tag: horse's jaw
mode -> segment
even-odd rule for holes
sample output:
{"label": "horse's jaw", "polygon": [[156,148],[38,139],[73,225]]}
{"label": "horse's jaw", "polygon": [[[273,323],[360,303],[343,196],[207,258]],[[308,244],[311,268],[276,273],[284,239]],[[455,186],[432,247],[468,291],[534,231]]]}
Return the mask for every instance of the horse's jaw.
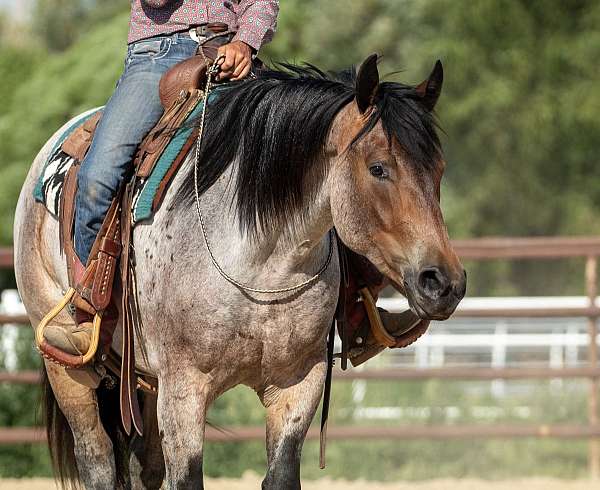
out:
{"label": "horse's jaw", "polygon": [[334,225],[330,205],[328,182],[324,182],[317,194],[305,205],[305,211],[302,216],[291,217],[285,230],[279,230],[273,238],[277,241],[276,252],[287,257],[286,259],[292,267],[303,270],[310,270],[317,264],[323,262],[323,256],[327,254],[329,243],[329,234]]}

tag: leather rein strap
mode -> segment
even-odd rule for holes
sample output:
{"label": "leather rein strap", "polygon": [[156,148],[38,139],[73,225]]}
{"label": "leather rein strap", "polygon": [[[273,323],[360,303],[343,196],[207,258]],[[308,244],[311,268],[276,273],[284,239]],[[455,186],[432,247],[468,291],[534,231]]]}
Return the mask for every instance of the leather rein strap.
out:
{"label": "leather rein strap", "polygon": [[328,421],[331,393],[332,380],[334,361],[333,357],[334,353],[334,346],[336,322],[336,317],[333,318],[328,336],[327,345],[327,368],[324,388],[322,410],[320,428],[320,444],[319,463],[320,469],[324,469],[326,464],[327,425]]}
{"label": "leather rein strap", "polygon": [[208,71],[198,132],[198,138],[196,143],[194,167],[194,180],[195,202],[204,244],[214,267],[225,280],[238,288],[248,292],[262,294],[275,294],[292,292],[303,288],[317,281],[330,265],[333,254],[333,232],[329,236],[329,249],[327,259],[321,268],[315,275],[300,283],[288,287],[276,289],[264,289],[252,287],[237,281],[226,273],[219,264],[212,251],[209,241],[203,216],[200,205],[200,194],[198,180],[199,170],[201,155],[201,146],[203,137],[208,101],[212,86],[212,77],[217,74],[220,68],[219,61],[224,57],[221,55],[215,59]]}
{"label": "leather rein strap", "polygon": [[331,391],[334,361],[334,344],[336,332],[336,323],[342,342],[342,349],[341,358],[342,364],[341,369],[345,370],[347,366],[347,338],[345,325],[346,311],[346,302],[345,297],[348,280],[348,264],[344,246],[342,246],[339,236],[334,228],[331,234],[336,239],[342,284],[344,287],[340,287],[340,295],[345,296],[338,299],[338,303],[330,329],[327,341],[327,368],[324,389],[320,428],[319,465],[321,470],[326,467],[326,456],[327,428],[331,396]]}

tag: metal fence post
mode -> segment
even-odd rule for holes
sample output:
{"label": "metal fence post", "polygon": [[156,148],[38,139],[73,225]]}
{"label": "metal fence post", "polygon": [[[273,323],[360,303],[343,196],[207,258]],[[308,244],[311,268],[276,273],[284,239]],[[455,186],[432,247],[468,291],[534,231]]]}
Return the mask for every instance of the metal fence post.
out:
{"label": "metal fence post", "polygon": [[[588,256],[586,263],[585,272],[586,293],[590,303],[590,307],[594,307],[597,294],[597,256]],[[597,317],[595,313],[588,317],[588,332],[589,336],[588,355],[588,366],[593,369],[598,366],[597,333]],[[588,420],[591,427],[595,429],[598,425],[598,399],[599,381],[597,376],[590,378],[588,408]],[[588,462],[590,477],[597,480],[600,476],[600,441],[597,437],[589,440],[588,457]]]}

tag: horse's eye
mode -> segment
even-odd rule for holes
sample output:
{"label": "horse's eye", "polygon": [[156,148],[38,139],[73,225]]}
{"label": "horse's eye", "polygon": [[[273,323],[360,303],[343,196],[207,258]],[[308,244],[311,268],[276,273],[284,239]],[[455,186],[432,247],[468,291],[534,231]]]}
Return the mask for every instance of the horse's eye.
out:
{"label": "horse's eye", "polygon": [[375,177],[380,179],[384,179],[390,176],[387,170],[384,166],[383,164],[378,162],[370,166],[369,169],[370,173]]}

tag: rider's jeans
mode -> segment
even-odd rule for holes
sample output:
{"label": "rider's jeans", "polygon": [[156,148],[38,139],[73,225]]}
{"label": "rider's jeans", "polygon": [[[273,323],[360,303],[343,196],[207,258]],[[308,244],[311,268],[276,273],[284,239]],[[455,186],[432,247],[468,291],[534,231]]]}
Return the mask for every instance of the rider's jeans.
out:
{"label": "rider's jeans", "polygon": [[103,115],[99,123],[91,146],[87,155],[83,161],[78,176],[78,188],[74,229],[75,249],[81,261],[85,265],[98,232],[111,203],[123,180],[132,173],[132,159],[137,147],[143,138],[161,117],[163,110],[159,99],[158,88],[161,76],[173,65],[194,55],[198,45],[194,40],[182,34],[177,33],[172,35],[158,36],[130,44],[128,48],[124,71],[119,80],[115,91],[105,107]]}

